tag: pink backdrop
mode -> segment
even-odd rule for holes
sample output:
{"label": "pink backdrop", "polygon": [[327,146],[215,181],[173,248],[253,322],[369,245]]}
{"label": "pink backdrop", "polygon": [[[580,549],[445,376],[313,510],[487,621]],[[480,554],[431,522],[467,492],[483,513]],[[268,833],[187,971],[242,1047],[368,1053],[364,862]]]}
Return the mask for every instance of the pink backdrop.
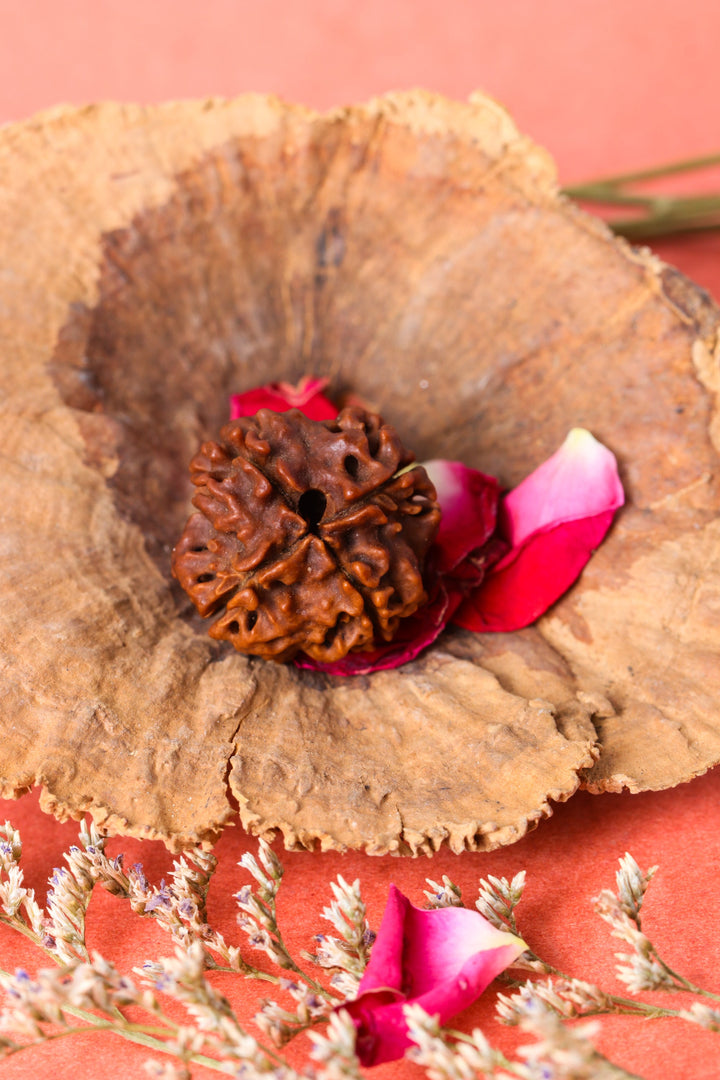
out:
{"label": "pink backdrop", "polygon": [[[0,0],[0,122],[12,121],[62,102],[115,99],[145,102],[262,90],[324,109],[394,89],[421,85],[461,98],[480,87],[507,105],[521,127],[554,153],[564,181],[718,150],[720,4],[715,0],[503,0],[301,0],[22,0]],[[618,856],[629,849],[643,866],[661,864],[647,904],[646,928],[671,963],[691,978],[720,989],[720,892],[718,888],[720,775],[717,770],[674,791],[638,796],[576,796],[516,846],[488,855],[439,853],[432,861],[298,853],[284,855],[287,872],[280,905],[292,945],[309,949],[334,874],[362,880],[372,920],[377,926],[390,881],[420,903],[425,876],[448,874],[474,898],[479,876],[529,871],[521,925],[531,945],[559,967],[614,988],[612,953],[618,946],[591,912],[590,898],[612,882]],[[605,1020],[599,1045],[618,1062],[648,1078],[707,1080],[718,1075],[720,1038],[673,1020],[649,1025],[637,1021]],[[4,1063],[6,1079],[47,1074],[84,1080],[103,1074],[139,1075],[146,1052],[103,1036],[86,1036],[81,1042],[64,1041]],[[119,901],[101,894],[91,908],[89,942],[128,967],[171,950],[154,926],[127,919]],[[42,816],[32,794],[1,809],[24,833],[28,881],[44,898],[47,879],[77,828]],[[228,937],[235,938],[232,894],[248,877],[234,865],[252,842],[238,829],[228,831],[219,844],[222,871],[211,895],[211,915]],[[720,234],[658,246],[663,256],[720,296]],[[109,848],[145,865],[148,876],[159,881],[170,859],[158,844],[114,840]],[[32,950],[1,929],[0,967],[36,966]],[[248,1018],[253,1012],[255,988],[223,976],[218,982]],[[495,1029],[488,1006],[480,1001],[467,1021]],[[378,1079],[420,1075],[405,1064],[376,1070]]]}

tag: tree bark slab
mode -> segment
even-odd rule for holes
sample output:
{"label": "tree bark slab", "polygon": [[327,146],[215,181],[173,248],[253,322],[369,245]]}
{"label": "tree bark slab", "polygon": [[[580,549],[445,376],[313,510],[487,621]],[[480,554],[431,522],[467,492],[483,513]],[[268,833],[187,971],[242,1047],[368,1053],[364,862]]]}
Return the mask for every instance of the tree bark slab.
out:
{"label": "tree bark slab", "polygon": [[[0,131],[0,305],[2,474],[0,782],[5,797],[41,784],[46,808],[62,816],[89,813],[110,831],[161,838],[172,848],[211,842],[236,814],[255,832],[282,831],[287,844],[404,853],[490,848],[516,840],[582,783],[596,792],[661,788],[688,780],[720,761],[720,526],[718,310],[704,292],[645,251],[633,250],[558,195],[554,166],[493,101],[479,96],[463,105],[417,91],[322,115],[260,96],[143,108],[113,105],[57,110]],[[328,375],[334,394],[358,394],[392,423],[420,458],[458,458],[513,486],[554,450],[572,426],[586,426],[617,455],[629,501],[577,585],[535,627],[517,634],[481,636],[450,630],[425,655],[398,671],[342,680],[243,658],[212,642],[169,573],[169,555],[189,512],[189,458],[227,420],[227,395],[273,379],[295,380],[305,373]]]}

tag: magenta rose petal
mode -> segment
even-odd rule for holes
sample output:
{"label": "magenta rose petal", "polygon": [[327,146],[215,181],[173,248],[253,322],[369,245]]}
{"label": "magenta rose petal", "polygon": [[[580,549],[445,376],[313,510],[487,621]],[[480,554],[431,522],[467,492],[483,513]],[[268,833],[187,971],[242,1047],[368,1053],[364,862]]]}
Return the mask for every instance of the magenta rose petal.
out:
{"label": "magenta rose petal", "polygon": [[395,886],[391,886],[385,914],[355,1001],[342,1006],[351,1016],[357,1028],[356,1049],[362,1065],[371,1066],[400,1058],[411,1044],[403,1011],[406,1004],[417,1003],[444,1023],[475,1000],[501,971],[511,964],[526,948],[525,943],[513,934],[496,929],[477,912],[454,907],[425,911],[413,906]]}
{"label": "magenta rose petal", "polygon": [[460,605],[452,620],[463,628],[477,631],[513,631],[527,626],[541,616],[574,582],[611,525],[615,511],[624,503],[624,495],[614,455],[584,429],[573,429],[559,450],[505,497],[501,504],[499,516],[499,531],[511,545],[510,550],[489,569],[483,583]]}
{"label": "magenta rose petal", "polygon": [[438,570],[442,575],[456,568],[473,550],[481,548],[491,537],[496,525],[500,487],[496,479],[459,462],[439,459],[435,459],[422,463],[435,487],[442,512],[441,522],[434,543]]}
{"label": "magenta rose petal", "polygon": [[459,606],[452,621],[463,628],[475,631],[508,632],[524,628],[536,620],[571,587],[604,537],[613,520],[614,512],[608,511],[594,517],[561,524],[554,529],[536,534],[520,548],[514,549],[490,570],[483,584]]}
{"label": "magenta rose petal", "polygon": [[337,407],[322,393],[328,384],[328,379],[305,376],[295,385],[284,382],[270,383],[239,394],[232,395],[230,399],[230,419],[234,420],[244,416],[252,416],[261,409],[266,408],[276,412],[284,412],[296,407],[310,419],[315,420],[334,419],[338,413]]}
{"label": "magenta rose petal", "polygon": [[367,992],[390,989],[400,992],[403,978],[403,944],[406,920],[410,902],[392,882],[389,887],[388,896],[380,927],[372,947],[370,959],[364,972],[358,990],[358,997]]}

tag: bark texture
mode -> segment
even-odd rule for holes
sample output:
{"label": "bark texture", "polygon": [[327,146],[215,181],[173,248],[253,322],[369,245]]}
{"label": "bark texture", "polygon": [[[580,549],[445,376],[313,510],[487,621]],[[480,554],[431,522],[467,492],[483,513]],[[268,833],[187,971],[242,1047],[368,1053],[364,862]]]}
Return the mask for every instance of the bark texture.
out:
{"label": "bark texture", "polygon": [[[322,116],[263,97],[139,108],[110,105],[52,112],[0,131],[0,302],[2,514],[0,557],[0,781],[6,797],[42,784],[44,805],[59,815],[90,813],[111,831],[159,837],[174,848],[214,839],[239,806],[242,824],[258,832],[280,829],[287,843],[417,853],[448,842],[454,850],[489,848],[515,840],[584,782],[594,791],[661,788],[687,780],[720,761],[720,523],[718,310],[701,290],[646,252],[632,250],[558,195],[554,166],[489,98],[458,104],[419,91]],[[335,395],[358,395],[382,414],[419,457],[459,458],[513,486],[555,449],[572,426],[586,426],[618,455],[629,504],[576,586],[534,628],[517,634],[480,636],[450,630],[424,656],[398,671],[342,680],[249,659],[208,638],[205,625],[170,575],[170,552],[189,513],[191,456],[227,419],[228,395],[272,379],[296,380],[305,373],[329,375]]]}

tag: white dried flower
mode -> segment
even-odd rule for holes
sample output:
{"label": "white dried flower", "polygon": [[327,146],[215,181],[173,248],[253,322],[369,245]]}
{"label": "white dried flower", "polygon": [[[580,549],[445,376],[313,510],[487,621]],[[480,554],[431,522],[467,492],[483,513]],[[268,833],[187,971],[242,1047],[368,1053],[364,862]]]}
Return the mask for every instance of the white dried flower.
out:
{"label": "white dried flower", "polygon": [[200,1031],[213,1034],[223,1044],[226,1055],[240,1059],[264,1061],[264,1056],[256,1040],[245,1032],[237,1020],[228,1000],[213,987],[205,976],[205,960],[202,946],[198,943],[193,943],[185,949],[176,946],[175,955],[143,967],[140,971],[159,991],[182,1003],[197,1023]]}
{"label": "white dried flower", "polygon": [[22,853],[22,844],[19,832],[14,828],[10,822],[6,821],[0,831],[0,870],[3,870],[11,864],[17,864],[20,860]]}
{"label": "white dried flower", "polygon": [[525,1058],[531,1069],[537,1070],[541,1075],[555,1078],[566,1077],[576,1080],[583,1080],[587,1077],[597,1080],[604,1074],[597,1069],[599,1057],[590,1040],[599,1030],[598,1022],[590,1022],[571,1028],[564,1024],[551,1006],[538,997],[528,993],[520,1023],[521,1029],[532,1034],[537,1042],[519,1048],[519,1054]]}
{"label": "white dried flower", "polygon": [[480,879],[480,895],[475,905],[477,909],[488,921],[501,930],[507,930],[509,924],[513,932],[517,930],[514,917],[514,910],[521,900],[525,884],[526,872],[521,870],[509,883],[505,877],[500,878],[489,875],[487,879]]}
{"label": "white dried flower", "polygon": [[464,907],[460,888],[452,882],[447,875],[443,875],[442,883],[440,884],[426,877],[426,881],[431,890],[424,890],[428,909],[437,909],[447,907]]}
{"label": "white dried flower", "polygon": [[339,971],[330,978],[330,986],[336,997],[342,1001],[347,1001],[354,1000],[358,994],[360,980],[346,971]]}
{"label": "white dried flower", "polygon": [[596,912],[610,926],[612,935],[630,945],[634,952],[616,954],[621,962],[617,969],[618,977],[632,993],[650,990],[673,990],[679,988],[677,983],[658,956],[654,946],[641,929],[640,912],[648,886],[658,867],[653,867],[643,874],[633,857],[627,853],[620,861],[620,868],[616,875],[618,895],[604,889],[593,901]]}
{"label": "white dried flower", "polygon": [[148,1075],[159,1080],[192,1080],[192,1074],[187,1066],[181,1063],[177,1063],[166,1061],[160,1061],[156,1059],[148,1059],[144,1064],[144,1068]]}
{"label": "white dried flower", "polygon": [[624,857],[620,859],[620,868],[616,874],[619,901],[623,911],[640,927],[640,913],[645,893],[658,867],[656,866],[643,873],[635,860],[629,853],[625,853]]}
{"label": "white dried flower", "polygon": [[528,981],[511,994],[498,993],[495,1006],[497,1016],[500,1022],[509,1026],[515,1026],[519,1025],[529,1010],[534,1010],[536,998],[535,988],[538,984]]}
{"label": "white dried flower", "polygon": [[439,1025],[437,1018],[430,1015],[416,1003],[404,1007],[403,1011],[408,1027],[408,1033],[415,1046],[406,1053],[409,1058],[424,1068],[430,1080],[476,1080],[478,1074],[494,1075],[505,1061],[503,1055],[493,1049],[480,1029],[473,1030],[472,1042],[448,1042]]}
{"label": "white dried flower", "polygon": [[[258,896],[254,893],[249,885],[243,887],[235,896],[240,911],[237,917],[238,926],[247,934],[251,947],[264,952],[282,969],[293,969],[295,966],[282,940],[276,920],[275,901],[276,887],[273,892],[261,884]],[[246,854],[240,864],[247,868],[254,862],[258,874],[263,881],[265,877],[253,858]],[[276,883],[278,887],[280,879]]]}
{"label": "white dried flower", "polygon": [[329,1002],[318,995],[314,990],[301,980],[292,980],[282,978],[279,985],[297,1002],[295,1012],[291,1012],[274,1001],[263,1000],[261,1011],[253,1019],[260,1029],[269,1035],[277,1046],[282,1046],[299,1032],[309,1027],[328,1015],[332,1007]]}
{"label": "white dried flower", "polygon": [[15,862],[11,862],[4,868],[6,876],[4,880],[0,881],[0,905],[7,916],[12,919],[17,915],[19,909],[27,900],[29,895],[27,890],[23,887],[23,872]]}
{"label": "white dried flower", "polygon": [[529,981],[512,995],[499,994],[496,1007],[499,1017],[503,1023],[514,1025],[521,1024],[524,1018],[535,1013],[535,1004],[538,1000],[551,1009],[559,1016],[565,1019],[572,1019],[601,1012],[612,1012],[617,1011],[611,997],[597,986],[580,980],[560,977],[541,981]]}
{"label": "white dried flower", "polygon": [[358,955],[365,955],[369,928],[366,917],[366,907],[361,897],[359,881],[357,879],[349,885],[340,874],[335,882],[330,882],[334,898],[329,907],[323,908],[322,917],[333,925],[346,943]]}
{"label": "white dried flower", "polygon": [[361,896],[359,882],[347,883],[340,874],[336,882],[330,883],[334,898],[330,906],[323,909],[322,917],[331,923],[341,936],[340,938],[323,934],[315,935],[316,954],[303,954],[323,968],[339,970],[331,983],[334,989],[339,991],[345,999],[354,998],[369,957],[369,951],[375,937],[369,926],[366,916],[366,908]]}
{"label": "white dried flower", "polygon": [[678,1015],[682,1018],[698,1025],[709,1031],[720,1032],[720,1008],[716,1007],[712,1007],[703,1002],[695,1002],[687,1009],[680,1010]]}
{"label": "white dried flower", "polygon": [[75,961],[61,968],[43,969],[33,978],[23,971],[2,977],[2,983],[12,1004],[2,1015],[3,1030],[25,1030],[44,1023],[65,1026],[68,1022],[64,1012],[69,1009],[98,1010],[109,1015],[117,1008],[128,1005],[149,1006],[145,995],[136,988],[130,979],[123,975],[110,963],[97,954],[88,962]]}
{"label": "white dried flower", "polygon": [[644,991],[663,990],[671,991],[678,989],[674,980],[653,952],[646,955],[643,950],[630,954],[617,953],[617,958],[624,962],[617,966],[617,978],[625,984],[630,992],[634,994]]}
{"label": "white dried flower", "polygon": [[565,1001],[573,1005],[577,1011],[577,1015],[586,1015],[591,1012],[609,1012],[613,1010],[614,1006],[611,996],[596,985],[577,979],[560,978],[555,980],[555,988]]}
{"label": "white dried flower", "polygon": [[262,868],[253,855],[248,852],[244,853],[238,865],[250,872],[260,887],[260,895],[265,901],[274,898],[277,893],[283,874],[283,869],[279,859],[275,855],[267,841],[261,838],[258,845],[258,852]]}

